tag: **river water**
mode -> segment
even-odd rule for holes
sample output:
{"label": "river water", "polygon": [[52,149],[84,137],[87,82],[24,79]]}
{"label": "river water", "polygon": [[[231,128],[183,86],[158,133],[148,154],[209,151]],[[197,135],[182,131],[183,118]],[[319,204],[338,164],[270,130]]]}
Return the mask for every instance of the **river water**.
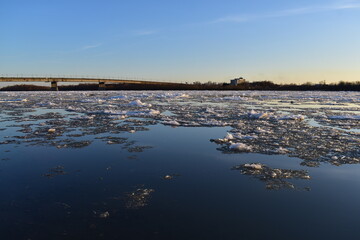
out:
{"label": "river water", "polygon": [[0,239],[264,239],[357,239],[360,233],[358,216],[360,212],[360,147],[359,122],[360,94],[355,92],[190,92],[115,92],[0,92]]}

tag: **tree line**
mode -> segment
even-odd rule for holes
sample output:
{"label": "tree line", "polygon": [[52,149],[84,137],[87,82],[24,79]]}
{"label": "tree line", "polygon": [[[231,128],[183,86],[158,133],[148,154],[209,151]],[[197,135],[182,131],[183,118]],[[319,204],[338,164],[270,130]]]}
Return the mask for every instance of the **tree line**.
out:
{"label": "tree line", "polygon": [[[360,91],[360,81],[354,82],[349,82],[341,81],[337,83],[332,83],[328,84],[323,81],[318,83],[311,83],[309,82],[301,84],[279,84],[268,81],[256,81],[254,82],[244,82],[234,86],[226,83],[210,82],[203,83],[199,82],[188,83],[182,84],[178,83],[164,84],[128,84],[130,83],[122,84],[106,84],[106,90],[262,90],[293,91]],[[46,86],[30,85],[21,84],[21,85],[6,86],[0,89],[0,91],[49,91],[50,87]],[[59,91],[93,91],[98,90],[98,84],[79,84],[77,85],[66,85],[58,86]]]}

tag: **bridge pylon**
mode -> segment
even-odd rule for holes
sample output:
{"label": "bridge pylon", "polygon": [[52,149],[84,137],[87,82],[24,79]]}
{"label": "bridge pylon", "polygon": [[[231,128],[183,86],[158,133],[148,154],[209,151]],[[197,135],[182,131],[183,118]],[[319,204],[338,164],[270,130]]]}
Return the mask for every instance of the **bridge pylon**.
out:
{"label": "bridge pylon", "polygon": [[105,82],[99,82],[98,90],[106,90],[106,87]]}
{"label": "bridge pylon", "polygon": [[58,91],[58,86],[56,81],[52,81],[51,84],[51,91]]}

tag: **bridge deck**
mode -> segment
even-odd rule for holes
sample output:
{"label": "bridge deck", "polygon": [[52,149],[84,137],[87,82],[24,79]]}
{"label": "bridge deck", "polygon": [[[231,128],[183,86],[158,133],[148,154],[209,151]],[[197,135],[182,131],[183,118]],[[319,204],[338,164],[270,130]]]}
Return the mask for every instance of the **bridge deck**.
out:
{"label": "bridge deck", "polygon": [[78,82],[101,83],[99,82],[110,83],[119,83],[140,84],[159,84],[157,85],[166,84],[173,84],[175,83],[167,82],[148,81],[134,80],[110,79],[106,79],[84,78],[59,78],[53,77],[55,78],[37,77],[0,77],[0,82]]}

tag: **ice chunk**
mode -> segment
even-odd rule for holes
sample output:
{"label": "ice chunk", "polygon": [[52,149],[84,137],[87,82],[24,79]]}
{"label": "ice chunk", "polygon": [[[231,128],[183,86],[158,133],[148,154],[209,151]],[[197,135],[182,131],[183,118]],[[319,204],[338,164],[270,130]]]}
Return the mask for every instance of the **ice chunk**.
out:
{"label": "ice chunk", "polygon": [[150,110],[138,111],[122,111],[125,112],[125,115],[132,116],[150,116],[159,115],[160,113],[160,111],[152,109],[148,109]]}
{"label": "ice chunk", "polygon": [[247,100],[245,98],[238,96],[226,96],[228,97],[224,97],[221,99],[226,100],[241,101]]}
{"label": "ice chunk", "polygon": [[285,115],[287,116],[282,116],[277,119],[279,120],[291,120],[302,121],[306,118],[302,115]]}
{"label": "ice chunk", "polygon": [[172,121],[163,121],[162,123],[165,125],[179,126],[180,124],[180,123],[174,120],[170,120]]}
{"label": "ice chunk", "polygon": [[108,211],[104,212],[99,214],[99,218],[108,218],[110,215]]}
{"label": "ice chunk", "polygon": [[26,102],[29,100],[25,99],[0,99],[0,102]]}
{"label": "ice chunk", "polygon": [[228,133],[227,134],[223,139],[219,138],[221,139],[216,139],[210,140],[215,142],[217,143],[220,143],[231,142],[232,139],[233,141],[234,137],[232,134]]}
{"label": "ice chunk", "polygon": [[267,119],[271,116],[269,114],[265,112],[266,113],[259,113],[253,110],[252,109],[250,113],[248,113],[248,118],[253,119]]}
{"label": "ice chunk", "polygon": [[311,179],[307,171],[301,170],[284,169],[272,168],[260,163],[253,163],[249,164],[244,164],[232,167],[233,170],[240,170],[241,174],[245,175],[249,175],[254,177],[260,180],[266,184],[266,188],[270,190],[278,190],[283,188],[298,189],[295,185],[287,179],[300,179],[307,180]]}
{"label": "ice chunk", "polygon": [[232,143],[229,147],[230,150],[237,151],[243,151],[248,152],[252,150],[252,147],[242,143]]}
{"label": "ice chunk", "polygon": [[243,167],[245,168],[258,170],[262,170],[263,166],[261,164],[257,164],[253,163],[254,164],[244,164]]}
{"label": "ice chunk", "polygon": [[360,115],[339,115],[335,116],[328,116],[328,119],[335,120],[360,120]]}
{"label": "ice chunk", "polygon": [[230,140],[234,139],[234,136],[232,134],[228,133],[227,134],[225,138],[225,139]]}
{"label": "ice chunk", "polygon": [[249,140],[255,139],[259,136],[253,135],[242,135],[241,133],[238,133],[234,134],[234,136],[236,139]]}
{"label": "ice chunk", "polygon": [[280,147],[274,151],[279,154],[285,154],[289,152],[289,150],[285,148],[281,147]]}
{"label": "ice chunk", "polygon": [[175,97],[182,98],[187,98],[191,97],[187,94],[183,93],[178,93],[180,94],[176,94]]}
{"label": "ice chunk", "polygon": [[110,100],[121,100],[129,98],[125,95],[121,95],[119,96],[114,96],[107,98]]}
{"label": "ice chunk", "polygon": [[147,112],[149,115],[159,115],[160,113],[160,111],[151,109]]}
{"label": "ice chunk", "polygon": [[130,106],[145,107],[150,107],[153,105],[145,103],[144,103],[139,100],[136,100],[129,103]]}
{"label": "ice chunk", "polygon": [[89,116],[83,115],[85,116],[81,116],[70,118],[73,120],[83,120],[84,121],[91,120],[95,117],[93,115]]}
{"label": "ice chunk", "polygon": [[139,188],[132,192],[125,194],[125,207],[128,209],[139,209],[148,205],[149,200],[153,192],[155,192],[155,190],[153,189]]}

